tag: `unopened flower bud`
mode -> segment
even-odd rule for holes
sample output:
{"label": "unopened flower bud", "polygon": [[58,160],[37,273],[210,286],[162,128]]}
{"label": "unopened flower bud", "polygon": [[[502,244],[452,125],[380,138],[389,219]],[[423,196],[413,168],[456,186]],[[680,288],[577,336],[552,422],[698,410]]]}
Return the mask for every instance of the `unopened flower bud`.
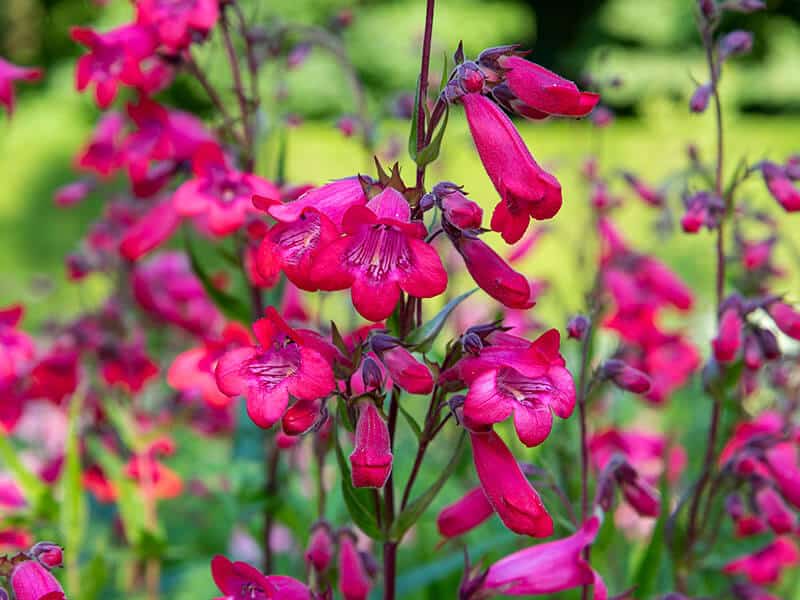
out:
{"label": "unopened flower bud", "polygon": [[363,382],[366,389],[381,389],[383,384],[383,374],[378,364],[370,357],[366,357],[362,363],[361,372]]}
{"label": "unopened flower bud", "polygon": [[776,302],[769,307],[769,312],[776,325],[783,333],[796,340],[800,340],[800,313],[790,305],[783,302]]}
{"label": "unopened flower bud", "polygon": [[7,591],[4,588],[0,587],[0,600],[9,600],[9,596]]}
{"label": "unopened flower bud", "polygon": [[403,346],[397,345],[378,355],[391,376],[394,383],[408,392],[415,394],[429,394],[433,388],[433,378],[427,366],[419,361]]}
{"label": "unopened flower bud", "polygon": [[319,573],[326,571],[331,562],[334,552],[334,543],[330,527],[325,521],[316,523],[313,527],[305,555],[306,563],[312,566]]}
{"label": "unopened flower bud", "polygon": [[382,488],[391,473],[393,456],[391,451],[389,430],[386,423],[372,402],[365,402],[361,404],[355,435],[355,447],[350,456],[352,471],[351,475],[354,487],[361,487]]}
{"label": "unopened flower bud", "polygon": [[50,569],[63,566],[63,549],[57,544],[50,542],[39,542],[33,546],[29,552],[30,555],[41,563],[46,567]]}
{"label": "unopened flower bud", "polygon": [[712,88],[710,84],[704,84],[697,87],[690,100],[689,106],[692,113],[701,113],[705,111],[708,105],[712,92]]}
{"label": "unopened flower bud", "polygon": [[310,430],[318,420],[320,415],[320,407],[318,401],[299,400],[289,407],[281,418],[281,425],[283,432],[290,436],[295,436],[300,435]]}
{"label": "unopened flower bud", "polygon": [[386,334],[376,334],[370,337],[370,344],[373,351],[379,355],[384,352],[399,345],[400,343],[398,339]]}
{"label": "unopened flower bud", "polygon": [[742,329],[743,325],[742,320],[737,309],[732,307],[724,310],[719,322],[719,328],[717,336],[711,342],[715,359],[721,363],[726,363],[731,362],[735,359],[742,342]]}
{"label": "unopened flower bud", "polygon": [[467,353],[475,356],[479,355],[483,347],[483,343],[479,335],[474,332],[466,332],[461,339],[462,349]]}
{"label": "unopened flower bud", "polygon": [[624,390],[639,394],[648,392],[652,384],[649,376],[643,372],[632,367],[622,360],[616,359],[608,359],[600,368],[599,374],[601,378],[611,380],[619,387]]}
{"label": "unopened flower bud", "polygon": [[699,0],[698,3],[700,11],[703,16],[706,20],[710,20],[714,16],[716,12],[716,8],[714,0]]}
{"label": "unopened flower bud", "polygon": [[287,68],[291,70],[301,67],[310,54],[312,47],[309,43],[301,43],[292,48],[287,57]]}
{"label": "unopened flower bud", "polygon": [[461,191],[461,187],[449,182],[444,182],[436,185],[433,190],[443,214],[447,221],[461,230],[481,228],[483,211],[476,203],[468,199],[465,194]]}
{"label": "unopened flower bud", "polygon": [[356,548],[354,535],[348,531],[339,535],[339,553],[338,560],[339,582],[339,590],[344,600],[365,600],[369,595],[371,583],[360,555]]}
{"label": "unopened flower bud", "polygon": [[591,324],[590,319],[584,315],[580,314],[574,316],[568,321],[566,329],[567,329],[568,337],[575,340],[582,341],[585,337]]}
{"label": "unopened flower bud", "polygon": [[763,363],[763,357],[760,346],[756,337],[754,334],[750,334],[745,337],[744,343],[743,358],[745,366],[749,369],[754,371],[759,369]]}
{"label": "unopened flower bud", "polygon": [[782,354],[776,337],[770,330],[758,328],[754,332],[757,339],[763,355],[766,360],[775,360],[781,357]]}
{"label": "unopened flower bud", "polygon": [[751,32],[740,30],[736,30],[724,36],[719,43],[719,52],[721,60],[734,56],[745,54],[751,51],[753,43],[753,36]]}
{"label": "unopened flower bud", "polygon": [[800,155],[794,155],[788,158],[784,167],[784,171],[787,177],[794,181],[800,180]]}
{"label": "unopened flower bud", "polygon": [[436,202],[435,195],[431,193],[427,193],[423,195],[419,202],[419,208],[424,212],[426,212],[433,208]]}

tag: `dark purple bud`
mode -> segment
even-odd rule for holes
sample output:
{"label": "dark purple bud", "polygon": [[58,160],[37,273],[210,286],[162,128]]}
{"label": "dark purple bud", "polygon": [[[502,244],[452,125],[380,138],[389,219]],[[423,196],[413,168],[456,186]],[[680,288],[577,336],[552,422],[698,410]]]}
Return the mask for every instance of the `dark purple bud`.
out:
{"label": "dark purple bud", "polygon": [[599,374],[602,379],[607,379],[612,381],[619,387],[624,390],[639,394],[649,391],[651,385],[651,381],[649,376],[643,372],[630,366],[622,360],[616,359],[609,359],[600,367]]}
{"label": "dark purple bud", "polygon": [[712,86],[709,84],[704,84],[697,87],[690,100],[689,106],[692,113],[701,113],[705,111],[708,105],[712,90]]}
{"label": "dark purple bud", "polygon": [[716,8],[714,0],[699,0],[698,2],[700,11],[703,16],[706,20],[710,20],[714,16],[716,12]]}
{"label": "dark purple bud", "polygon": [[737,56],[748,53],[752,49],[753,41],[753,36],[751,32],[740,30],[736,30],[724,36],[719,43],[720,60],[724,60],[733,56]]}
{"label": "dark purple bud", "polygon": [[9,597],[8,593],[5,589],[0,587],[0,600],[9,600]]}
{"label": "dark purple bud", "polygon": [[787,161],[785,165],[785,173],[791,180],[795,181],[800,180],[800,155],[792,155]]}
{"label": "dark purple bud", "polygon": [[30,549],[29,554],[35,559],[48,568],[52,569],[63,565],[63,548],[56,544],[51,542],[39,542]]}
{"label": "dark purple bud", "polygon": [[459,65],[464,62],[465,58],[463,47],[463,41],[459,41],[459,43],[453,57],[455,65]]}
{"label": "dark purple bud", "polygon": [[782,354],[776,337],[770,330],[758,328],[754,332],[763,355],[766,360],[775,360],[781,357]]}
{"label": "dark purple bud", "polygon": [[483,348],[483,343],[480,336],[473,332],[469,332],[462,336],[461,340],[462,348],[466,353],[477,356]]}
{"label": "dark purple bud", "polygon": [[376,362],[370,357],[366,357],[362,364],[362,378],[365,388],[370,389],[380,389],[383,384],[383,376],[380,368]]}
{"label": "dark purple bud", "polygon": [[422,196],[419,202],[419,208],[424,212],[426,212],[433,208],[436,203],[436,199],[433,193],[427,193]]}
{"label": "dark purple bud", "polygon": [[476,62],[481,66],[494,70],[500,70],[499,59],[504,57],[516,55],[519,56],[527,53],[517,51],[519,44],[512,44],[510,45],[499,46],[485,49],[480,53]]}
{"label": "dark purple bud", "polygon": [[376,334],[370,337],[370,345],[375,353],[380,354],[393,348],[399,345],[401,343],[398,339],[386,334]]}
{"label": "dark purple bud", "polygon": [[580,314],[572,317],[568,322],[566,328],[569,338],[581,341],[585,338],[587,332],[591,324],[590,318],[584,315]]}

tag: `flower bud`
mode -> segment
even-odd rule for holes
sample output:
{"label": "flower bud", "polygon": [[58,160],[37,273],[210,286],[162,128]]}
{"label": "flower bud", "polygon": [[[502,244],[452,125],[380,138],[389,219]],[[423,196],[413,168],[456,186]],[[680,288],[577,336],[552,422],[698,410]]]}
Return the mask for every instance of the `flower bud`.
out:
{"label": "flower bud", "polygon": [[386,334],[379,333],[371,336],[370,339],[370,344],[373,351],[379,355],[384,352],[399,345],[401,343],[398,339]]}
{"label": "flower bud", "polygon": [[494,511],[480,486],[469,492],[456,502],[442,509],[437,518],[437,527],[440,534],[446,538],[452,538],[463,534],[473,529],[482,523],[492,515]]}
{"label": "flower bud", "polygon": [[75,205],[85,199],[94,189],[94,183],[90,180],[79,180],[60,187],[55,193],[54,200],[56,205],[60,207],[67,207]]}
{"label": "flower bud", "polygon": [[365,487],[382,488],[391,473],[393,456],[391,450],[390,436],[387,425],[372,402],[365,402],[361,404],[355,434],[355,447],[350,456],[352,482],[355,487]]}
{"label": "flower bud", "polygon": [[749,369],[755,371],[761,367],[763,363],[763,357],[759,343],[755,334],[750,334],[745,337],[744,343],[743,358],[745,366]]}
{"label": "flower bud", "polygon": [[794,186],[790,178],[782,167],[771,162],[765,161],[761,166],[762,175],[770,193],[781,206],[788,212],[794,212],[800,210],[800,192]]}
{"label": "flower bud", "polygon": [[710,20],[714,16],[716,12],[716,8],[714,0],[698,0],[698,5],[701,13],[706,20]]}
{"label": "flower bud", "polygon": [[339,536],[339,553],[338,560],[339,582],[339,589],[344,600],[367,600],[371,586],[370,579],[360,555],[355,546],[354,536],[348,531]]}
{"label": "flower bud", "polygon": [[483,214],[482,209],[474,202],[468,199],[465,194],[461,192],[459,188],[453,184],[447,182],[438,184],[434,188],[434,193],[439,201],[444,217],[450,223],[460,229],[477,229],[481,227]]}
{"label": "flower bud", "polygon": [[600,367],[599,374],[602,379],[609,379],[615,383],[618,387],[624,390],[639,394],[646,393],[651,388],[651,380],[649,376],[643,372],[630,366],[622,360],[616,359],[609,359]]}
{"label": "flower bud", "polygon": [[466,332],[461,338],[462,347],[465,352],[474,356],[478,356],[483,348],[483,343],[480,336],[474,332]]}
{"label": "flower bud", "polygon": [[711,342],[715,359],[721,363],[725,363],[732,362],[735,358],[742,343],[742,330],[743,324],[739,312],[736,308],[727,308],[723,313],[719,323],[719,330],[717,335]]}
{"label": "flower bud", "polygon": [[57,544],[50,542],[39,542],[30,549],[29,554],[47,568],[51,569],[63,566],[63,549]]}
{"label": "flower bud", "polygon": [[392,378],[393,382],[406,391],[415,394],[429,394],[433,388],[433,378],[427,366],[417,361],[407,349],[399,345],[385,351],[379,355],[382,361]]}
{"label": "flower bud", "polygon": [[14,567],[10,579],[11,586],[16,600],[64,600],[65,598],[63,590],[56,578],[43,566],[38,562],[30,560],[21,563]]}
{"label": "flower bud", "polygon": [[781,351],[776,337],[770,330],[758,328],[754,331],[763,355],[766,360],[775,360],[781,357]]}
{"label": "flower bud", "polygon": [[720,59],[724,60],[730,57],[745,54],[751,51],[753,43],[753,36],[751,32],[740,30],[736,30],[724,36],[719,42],[719,49]]}
{"label": "flower bud", "polygon": [[710,84],[704,84],[697,87],[690,100],[689,106],[692,113],[701,113],[705,111],[708,105],[712,92],[712,88]]}
{"label": "flower bud", "polygon": [[651,206],[658,207],[662,206],[664,202],[664,197],[662,193],[654,188],[646,184],[632,173],[624,173],[623,177],[638,196],[646,203]]}
{"label": "flower bud", "polygon": [[591,324],[590,319],[584,315],[580,314],[572,317],[568,322],[566,327],[569,338],[581,341],[585,338]]}
{"label": "flower bud", "polygon": [[769,312],[776,325],[782,332],[796,340],[800,340],[800,313],[788,304],[781,302],[776,302],[769,307]]}
{"label": "flower bud", "polygon": [[374,359],[368,356],[363,360],[361,374],[365,389],[381,389],[383,385],[383,374],[379,366]]}
{"label": "flower bud", "polygon": [[291,436],[295,436],[300,435],[310,430],[317,421],[320,415],[320,408],[319,403],[315,400],[311,401],[307,400],[298,400],[285,412],[281,420],[281,426],[284,433]]}
{"label": "flower bud", "polygon": [[756,495],[756,504],[762,517],[766,519],[768,525],[775,533],[779,535],[793,532],[796,528],[797,524],[797,518],[793,511],[788,507],[778,492],[770,486],[766,486],[759,490]]}
{"label": "flower bud", "polygon": [[0,600],[9,600],[9,596],[7,591],[4,588],[0,587]]}
{"label": "flower bud", "polygon": [[331,533],[330,526],[325,522],[318,522],[313,526],[305,556],[306,563],[312,566],[319,573],[326,571],[331,562],[334,552],[334,542]]}
{"label": "flower bud", "polygon": [[422,196],[419,202],[419,208],[424,212],[429,211],[436,203],[436,197],[431,193],[427,193]]}
{"label": "flower bud", "polygon": [[800,180],[800,155],[794,155],[788,158],[784,168],[785,173],[791,180],[795,181]]}

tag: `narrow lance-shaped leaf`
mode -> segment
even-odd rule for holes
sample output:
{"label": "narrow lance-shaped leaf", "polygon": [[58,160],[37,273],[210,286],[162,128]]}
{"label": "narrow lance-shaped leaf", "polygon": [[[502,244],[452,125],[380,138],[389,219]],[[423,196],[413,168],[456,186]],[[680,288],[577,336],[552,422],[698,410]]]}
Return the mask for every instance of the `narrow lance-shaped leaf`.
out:
{"label": "narrow lance-shaped leaf", "polygon": [[408,338],[413,345],[413,350],[424,352],[429,351],[434,342],[444,326],[447,320],[457,306],[477,290],[477,287],[458,296],[450,301],[430,320],[420,327],[414,330],[410,333]]}

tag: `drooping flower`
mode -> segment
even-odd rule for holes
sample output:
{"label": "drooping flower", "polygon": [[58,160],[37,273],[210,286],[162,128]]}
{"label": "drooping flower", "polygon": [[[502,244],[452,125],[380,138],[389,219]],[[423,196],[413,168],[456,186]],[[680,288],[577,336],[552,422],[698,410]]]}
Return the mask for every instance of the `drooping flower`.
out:
{"label": "drooping flower", "polygon": [[742,333],[743,323],[738,311],[735,307],[726,309],[722,314],[719,325],[719,331],[717,335],[712,341],[712,346],[715,358],[720,362],[726,363],[734,360],[742,343]]}
{"label": "drooping flower", "polygon": [[[367,200],[363,187],[361,177],[355,176],[333,181],[327,184],[307,191],[294,200],[282,203],[275,199],[256,196],[253,201],[258,207],[267,212],[278,221],[286,223],[297,221],[308,208],[314,209],[326,215],[337,227],[341,227],[345,213],[353,206],[366,204]],[[372,181],[366,177],[367,182]]]}
{"label": "drooping flower", "polygon": [[367,600],[371,587],[371,583],[363,561],[356,548],[354,538],[350,532],[343,532],[339,537],[339,552],[338,559],[339,581],[339,589],[344,600]]}
{"label": "drooping flower", "polygon": [[231,397],[242,395],[246,398],[248,414],[259,427],[269,428],[281,418],[288,407],[290,395],[299,400],[313,400],[327,396],[334,388],[334,378],[331,365],[332,355],[330,349],[317,333],[307,330],[290,328],[272,307],[267,307],[266,317],[257,321],[252,327],[258,344],[230,350],[220,358],[215,371],[217,383],[221,391]]}
{"label": "drooping flower", "polygon": [[483,490],[487,499],[505,525],[513,532],[534,537],[547,537],[553,533],[553,523],[538,494],[522,472],[516,460],[500,437],[492,430],[485,433],[470,433],[475,468]]}
{"label": "drooping flower", "polygon": [[143,25],[152,26],[156,28],[161,43],[171,50],[176,51],[185,48],[197,37],[205,37],[214,26],[219,18],[219,0],[185,0],[178,2],[171,0],[137,0],[137,22]]}
{"label": "drooping flower", "polygon": [[14,112],[15,100],[13,85],[15,81],[26,81],[30,82],[39,80],[42,75],[42,69],[21,67],[0,58],[0,105],[4,105],[9,116]]}
{"label": "drooping flower", "polygon": [[193,169],[194,177],[180,186],[175,192],[173,199],[177,212],[183,216],[202,217],[210,232],[217,236],[225,236],[237,230],[244,224],[246,215],[255,211],[251,201],[252,196],[256,194],[277,200],[280,196],[280,190],[268,181],[250,173],[241,172],[231,167],[221,148],[213,142],[201,144],[193,157]]}
{"label": "drooping flower", "polygon": [[124,163],[124,156],[122,152],[122,140],[121,135],[124,123],[123,115],[116,111],[107,111],[99,120],[88,144],[76,158],[76,166],[80,169],[93,172],[105,177],[109,176]]}
{"label": "drooping flower", "polygon": [[449,223],[462,230],[479,229],[482,223],[483,212],[479,205],[468,199],[459,186],[449,182],[441,182],[433,186],[432,193],[441,209],[444,217]]}
{"label": "drooping flower", "polygon": [[728,563],[723,568],[724,572],[731,574],[744,574],[753,584],[770,584],[778,581],[784,568],[800,563],[800,553],[794,541],[788,535],[777,538],[765,547],[752,554],[743,556]]}
{"label": "drooping flower", "polygon": [[800,340],[800,313],[790,305],[783,302],[776,302],[769,307],[769,312],[775,323],[782,332],[796,340]]}
{"label": "drooping flower", "polygon": [[526,446],[534,446],[543,442],[551,431],[553,411],[561,418],[567,418],[571,415],[575,402],[575,390],[572,378],[559,351],[560,337],[556,330],[550,330],[533,342],[507,335],[500,338],[506,343],[484,347],[479,356],[464,358],[458,367],[463,380],[469,387],[463,409],[465,424],[471,428],[482,428],[503,421],[513,414],[515,428],[520,439]]}
{"label": "drooping flower", "polygon": [[770,193],[787,212],[794,212],[800,210],[800,191],[794,185],[792,181],[788,176],[784,168],[771,162],[764,162],[761,169],[764,180]]}
{"label": "drooping flower", "polygon": [[487,499],[483,490],[480,486],[473,489],[458,500],[442,509],[437,517],[437,529],[442,537],[449,538],[459,536],[471,530],[481,524],[494,513],[494,509]]}
{"label": "drooping flower", "polygon": [[54,576],[41,564],[34,560],[27,560],[16,565],[11,574],[10,581],[11,587],[14,592],[16,600],[65,600],[65,595],[63,589]]}
{"label": "drooping flower", "polygon": [[400,297],[401,290],[412,296],[424,298],[436,297],[446,289],[447,276],[440,258],[432,246],[424,242],[425,228],[421,222],[410,220],[410,208],[404,197],[394,189],[388,188],[370,200],[366,207],[352,206],[343,217],[343,229],[346,235],[321,249],[312,270],[312,278],[322,290],[340,290],[350,288],[353,304],[361,315],[372,321],[380,321],[390,316]]}
{"label": "drooping flower", "polygon": [[382,488],[391,473],[393,457],[391,450],[390,434],[386,423],[372,402],[366,401],[361,404],[355,432],[355,447],[350,456],[352,482],[355,487],[361,487]]}
{"label": "drooping flower", "polygon": [[171,201],[167,200],[156,203],[128,230],[122,238],[119,245],[119,253],[128,260],[135,261],[142,257],[166,241],[180,224],[180,218],[177,214]]}
{"label": "drooping flower", "polygon": [[795,531],[797,527],[797,518],[795,514],[786,504],[778,492],[772,486],[763,486],[756,494],[756,504],[761,514],[773,531],[778,535],[791,533]]}
{"label": "drooping flower", "polygon": [[142,343],[132,342],[109,347],[104,349],[100,357],[101,365],[100,370],[104,381],[110,386],[118,385],[131,393],[137,393],[141,391],[147,382],[153,379],[159,372],[158,366],[146,353]]}
{"label": "drooping flower", "polygon": [[600,524],[599,518],[595,516],[587,520],[577,532],[567,538],[530,547],[507,556],[490,566],[482,585],[483,589],[511,596],[540,595],[550,594],[587,585],[594,584],[594,600],[605,600],[607,593],[602,581],[583,556],[583,550],[593,542],[597,534]]}
{"label": "drooping flower", "polygon": [[609,359],[603,363],[600,369],[601,376],[609,379],[615,383],[619,388],[634,393],[639,394],[648,392],[651,387],[651,379],[643,372],[632,367],[623,361],[618,359]]}
{"label": "drooping flower", "polygon": [[470,93],[462,96],[459,100],[464,106],[473,140],[485,169],[501,198],[492,215],[491,228],[501,233],[507,243],[512,244],[521,239],[529,225],[530,219],[550,219],[557,213],[562,204],[561,187],[556,178],[539,167],[511,121],[494,103],[478,93]]}
{"label": "drooping flower", "polygon": [[312,600],[311,593],[305,585],[290,577],[278,575],[265,575],[247,563],[241,562],[232,562],[223,556],[217,555],[211,561],[211,572],[215,583],[219,589],[225,596],[217,600]]}
{"label": "drooping flower", "polygon": [[429,394],[433,388],[433,379],[428,367],[419,361],[395,339],[389,336],[380,334],[372,337],[371,345],[377,356],[386,368],[390,375],[394,384],[413,394]]}

